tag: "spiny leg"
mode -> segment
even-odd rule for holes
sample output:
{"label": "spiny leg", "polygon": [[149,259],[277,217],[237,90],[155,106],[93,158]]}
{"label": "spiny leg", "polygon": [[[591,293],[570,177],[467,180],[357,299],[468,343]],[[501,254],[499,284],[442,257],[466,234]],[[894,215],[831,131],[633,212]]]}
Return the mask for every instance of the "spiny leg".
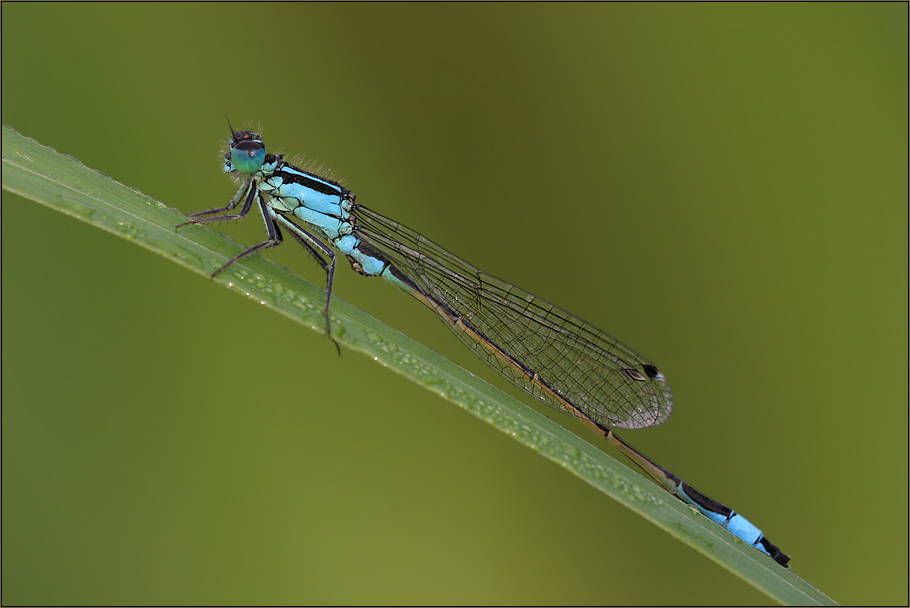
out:
{"label": "spiny leg", "polygon": [[[268,239],[247,249],[239,254],[233,257],[211,274],[212,279],[222,271],[235,262],[247,256],[262,250],[280,245],[282,242],[282,236],[275,218],[270,208],[257,188],[252,188],[248,197],[248,202],[244,204],[244,208],[241,213],[245,216],[255,192],[268,234]],[[219,218],[204,218],[196,221],[213,221]]]}
{"label": "spiny leg", "polygon": [[217,213],[235,208],[242,196],[242,193],[246,192],[246,198],[243,206],[238,214],[212,217],[201,217],[178,225],[174,228],[176,229],[189,224],[199,224],[218,221],[228,221],[243,218],[248,214],[257,195],[261,198],[258,187],[252,180],[252,178],[248,178],[245,184],[246,190],[242,187],[231,201],[227,207],[194,212],[186,215],[189,217],[193,217],[206,214]]}
{"label": "spiny leg", "polygon": [[334,251],[317,237],[301,227],[285,216],[281,215],[276,219],[287,227],[289,232],[312,256],[323,268],[327,274],[327,292],[324,313],[327,335],[335,345],[340,357],[340,346],[331,334],[330,311],[330,306],[336,263],[336,255]]}

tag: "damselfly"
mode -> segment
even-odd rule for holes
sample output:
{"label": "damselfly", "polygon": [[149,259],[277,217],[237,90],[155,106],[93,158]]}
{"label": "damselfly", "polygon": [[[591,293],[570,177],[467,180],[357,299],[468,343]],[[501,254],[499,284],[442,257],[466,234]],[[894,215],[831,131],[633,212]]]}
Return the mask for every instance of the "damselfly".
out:
{"label": "damselfly", "polygon": [[[731,509],[706,496],[620,439],[609,427],[636,429],[663,423],[672,412],[672,393],[662,373],[640,354],[590,324],[516,286],[485,273],[412,230],[355,202],[355,196],[340,184],[289,164],[279,155],[267,154],[260,134],[230,129],[232,134],[222,170],[242,177],[241,187],[226,206],[187,214],[194,219],[179,226],[244,218],[255,205],[263,216],[269,238],[226,261],[212,276],[246,256],[282,243],[282,227],[316,259],[327,273],[327,292],[324,311],[327,333],[331,335],[329,311],[336,260],[332,246],[346,256],[354,269],[365,276],[382,276],[433,309],[462,342],[508,380],[552,406],[576,416],[650,475],[659,485],[786,568],[790,558],[765,538],[761,530]],[[226,214],[240,205],[239,213]]]}

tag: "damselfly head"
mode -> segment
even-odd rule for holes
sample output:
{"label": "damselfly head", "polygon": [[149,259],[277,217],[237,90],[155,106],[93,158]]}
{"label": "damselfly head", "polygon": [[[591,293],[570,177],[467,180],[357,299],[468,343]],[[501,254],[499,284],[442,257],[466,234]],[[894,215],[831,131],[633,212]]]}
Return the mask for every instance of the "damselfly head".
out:
{"label": "damselfly head", "polygon": [[251,131],[240,131],[236,132],[232,130],[229,152],[225,156],[225,172],[237,171],[244,174],[252,174],[259,170],[265,161],[266,155],[265,147],[259,134]]}

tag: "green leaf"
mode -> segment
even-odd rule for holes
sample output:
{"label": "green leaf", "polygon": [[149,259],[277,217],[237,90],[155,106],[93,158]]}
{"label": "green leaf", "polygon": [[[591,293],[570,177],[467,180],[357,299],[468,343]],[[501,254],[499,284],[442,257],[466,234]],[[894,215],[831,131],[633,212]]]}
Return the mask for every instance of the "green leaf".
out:
{"label": "green leaf", "polygon": [[[339,343],[363,353],[453,403],[554,462],[725,567],[780,602],[794,604],[834,604],[831,600],[799,577],[713,523],[648,480],[553,421],[411,339],[336,297],[332,301],[333,334]],[[200,226],[188,226],[176,232],[174,226],[186,220],[182,213],[44,146],[4,125],[2,129],[2,188],[121,236],[205,277],[243,249],[224,235]],[[260,256],[249,256],[218,275],[215,281],[258,301],[292,320],[324,333],[323,311],[325,291]]]}

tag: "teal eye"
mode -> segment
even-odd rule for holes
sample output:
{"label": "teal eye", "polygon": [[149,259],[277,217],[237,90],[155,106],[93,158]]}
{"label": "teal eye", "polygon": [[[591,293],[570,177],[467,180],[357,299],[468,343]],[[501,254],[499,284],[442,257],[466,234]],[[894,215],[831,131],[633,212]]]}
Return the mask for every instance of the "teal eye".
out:
{"label": "teal eye", "polygon": [[261,141],[251,140],[243,140],[232,145],[230,155],[230,160],[236,170],[245,174],[252,174],[259,170],[265,160],[266,153],[264,145]]}

